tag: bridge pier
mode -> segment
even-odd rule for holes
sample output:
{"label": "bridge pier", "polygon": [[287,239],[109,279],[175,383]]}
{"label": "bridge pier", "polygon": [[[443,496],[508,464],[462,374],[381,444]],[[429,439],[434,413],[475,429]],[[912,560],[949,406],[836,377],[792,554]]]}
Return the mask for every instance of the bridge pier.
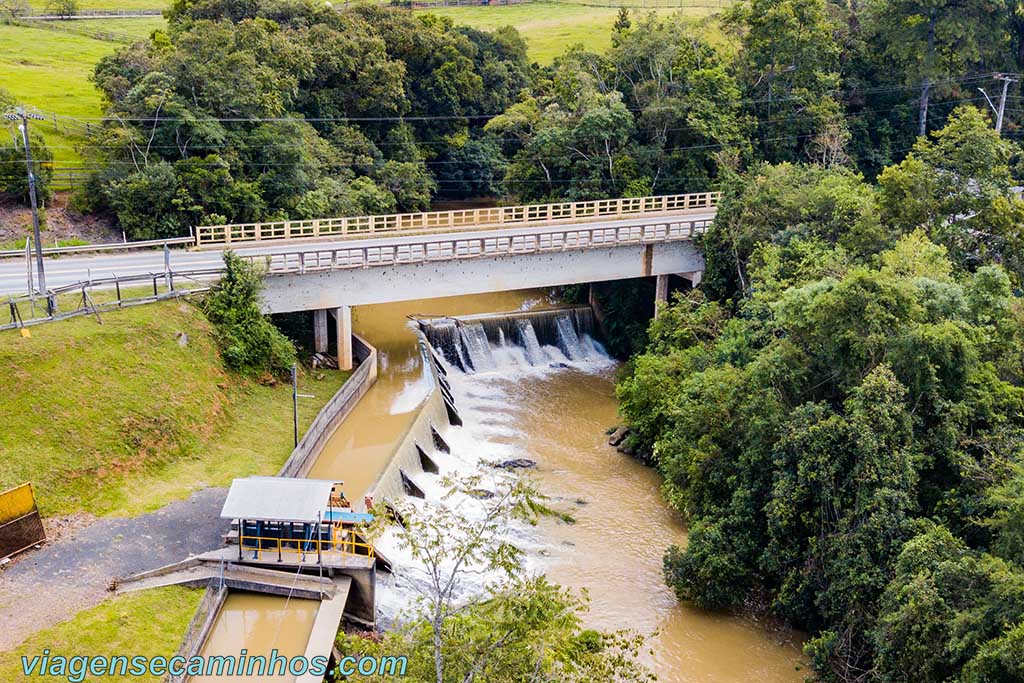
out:
{"label": "bridge pier", "polygon": [[670,274],[656,275],[655,298],[655,320],[659,317],[660,311],[668,302],[669,280]]}
{"label": "bridge pier", "polygon": [[318,353],[325,353],[328,349],[328,338],[327,309],[316,309],[314,312],[314,350]]}
{"label": "bridge pier", "polygon": [[[662,306],[668,304],[669,282],[670,274],[656,275],[655,298],[655,319],[658,318]],[[678,273],[677,276],[686,280],[690,283],[691,288],[695,288],[701,284],[703,271],[693,271],[689,272]]]}
{"label": "bridge pier", "polygon": [[[337,357],[339,369],[344,370],[352,370],[353,366],[352,335],[351,306],[344,305],[333,309],[327,309],[335,319],[337,342]],[[324,312],[326,321],[326,309]]]}

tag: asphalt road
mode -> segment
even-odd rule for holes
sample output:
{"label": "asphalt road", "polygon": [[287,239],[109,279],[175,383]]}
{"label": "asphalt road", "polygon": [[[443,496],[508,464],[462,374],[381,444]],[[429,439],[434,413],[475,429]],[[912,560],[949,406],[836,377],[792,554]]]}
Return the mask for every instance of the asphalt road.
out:
{"label": "asphalt road", "polygon": [[[471,230],[450,233],[364,239],[327,239],[304,241],[275,241],[256,246],[235,246],[233,250],[242,255],[253,255],[289,252],[330,250],[336,248],[356,248],[395,245],[456,238],[461,236],[486,237],[501,237],[578,227],[592,228],[629,226],[673,219],[704,220],[714,218],[714,211],[701,210],[668,215],[652,215],[647,217],[589,223],[534,224],[518,228]],[[142,251],[122,252],[117,251],[95,254],[48,256],[43,260],[48,289],[95,278],[164,272],[164,255],[160,248]],[[169,257],[172,271],[180,271],[218,268],[222,262],[222,249],[195,251],[173,249]],[[24,257],[0,258],[0,294],[22,294],[27,292],[27,265]]]}

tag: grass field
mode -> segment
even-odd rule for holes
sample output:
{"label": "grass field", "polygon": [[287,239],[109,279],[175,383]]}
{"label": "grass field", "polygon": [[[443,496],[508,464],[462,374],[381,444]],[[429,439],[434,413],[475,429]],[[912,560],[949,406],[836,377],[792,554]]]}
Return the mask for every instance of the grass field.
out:
{"label": "grass field", "polygon": [[[79,10],[94,10],[98,9],[113,10],[133,10],[137,9],[156,10],[162,10],[167,8],[171,2],[164,0],[77,0]],[[46,10],[49,4],[49,0],[29,0],[29,5],[37,12]]]}
{"label": "grass field", "polygon": [[[12,93],[18,101],[43,111],[71,117],[96,117],[102,114],[100,94],[89,79],[98,60],[116,49],[119,44],[47,30],[0,24],[0,85]],[[35,129],[42,134],[57,163],[77,160],[81,157],[75,146],[84,140],[80,135],[61,132],[52,120],[35,122]]]}
{"label": "grass field", "polygon": [[[24,676],[20,657],[33,658],[48,649],[52,656],[61,655],[68,657],[81,655],[169,657],[175,653],[190,620],[203,595],[203,591],[177,587],[166,587],[115,596],[92,608],[79,613],[69,620],[33,635],[15,649],[0,654],[0,680],[10,683],[59,681],[67,683],[67,676]],[[157,683],[162,677],[131,678],[136,683],[147,682]],[[103,679],[87,678],[86,680],[98,681]],[[106,680],[126,680],[119,678],[110,678]]]}
{"label": "grass field", "polygon": [[141,17],[137,18],[113,19],[90,19],[74,20],[74,26],[89,30],[104,31],[127,36],[137,39],[146,39],[155,29],[166,28],[167,22],[161,17]]}
{"label": "grass field", "polygon": [[[612,26],[618,14],[618,9],[609,7],[592,7],[580,5],[553,3],[530,3],[510,6],[480,6],[440,8],[425,10],[435,14],[451,17],[456,23],[483,29],[493,29],[507,24],[517,28],[527,42],[530,58],[542,64],[549,64],[571,46],[581,44],[587,49],[600,52],[610,47]],[[714,10],[699,8],[682,9],[684,16],[696,19],[706,16]],[[634,16],[648,10],[632,9]],[[662,9],[656,11],[663,13],[674,11]]]}
{"label": "grass field", "polygon": [[[18,100],[46,112],[74,118],[94,118],[103,114],[100,94],[89,80],[97,60],[119,48],[119,43],[42,29],[0,25],[0,85],[13,93]],[[619,11],[614,7],[597,7],[557,3],[530,3],[510,6],[482,6],[438,8],[425,11],[452,18],[456,23],[487,29],[508,25],[516,27],[527,41],[530,57],[540,63],[549,64],[569,47],[578,44],[595,51],[602,51],[610,46],[611,27]],[[50,121],[36,124],[54,155],[56,166],[72,165],[81,160],[81,145],[85,140],[79,133]],[[103,19],[75,21],[75,25],[82,28],[115,32],[142,39],[166,23],[161,17],[119,20]],[[167,6],[162,0],[80,0],[81,9],[157,9]],[[715,11],[709,8],[686,8],[681,15],[696,20]],[[35,2],[34,7],[45,8],[46,2]],[[634,16],[648,10],[633,8]],[[657,9],[661,14],[677,10]]]}
{"label": "grass field", "polygon": [[[226,373],[220,364],[209,324],[195,307],[184,302],[164,302],[103,314],[103,325],[86,318],[32,327],[30,339],[12,331],[0,332],[0,382],[5,417],[0,435],[0,489],[32,480],[44,515],[82,511],[98,514],[132,515],[152,510],[206,486],[226,486],[234,476],[275,473],[292,451],[291,392],[290,385],[263,386]],[[316,398],[300,400],[300,429],[304,429],[349,373],[323,371],[324,380],[303,372],[299,390]],[[189,336],[183,347],[175,337],[181,331]]]}

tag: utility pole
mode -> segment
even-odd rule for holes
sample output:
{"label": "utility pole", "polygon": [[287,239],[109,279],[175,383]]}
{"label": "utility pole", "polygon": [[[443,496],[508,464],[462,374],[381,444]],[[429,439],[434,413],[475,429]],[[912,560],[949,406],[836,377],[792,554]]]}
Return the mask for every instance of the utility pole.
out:
{"label": "utility pole", "polygon": [[37,200],[36,191],[36,181],[31,153],[29,131],[29,119],[43,120],[43,117],[20,108],[4,115],[10,121],[21,121],[20,126],[25,152],[33,225],[39,291],[46,299],[47,312],[52,314],[51,302],[46,287]]}
{"label": "utility pole", "polygon": [[295,447],[297,447],[299,440],[298,413],[298,398],[315,398],[315,395],[298,393],[298,387],[297,364],[293,362],[291,369],[293,420],[293,442]]}
{"label": "utility pole", "polygon": [[1004,74],[1000,74],[996,78],[1003,81],[1003,85],[997,117],[996,126],[996,132],[1001,134],[1008,91],[1008,88],[1011,82],[1016,82],[1017,79],[1011,77]]}
{"label": "utility pole", "polygon": [[1005,107],[1008,94],[1008,90],[1010,83],[1017,82],[1017,78],[1004,74],[996,74],[994,78],[1003,82],[1002,90],[998,107],[996,107],[984,89],[980,88],[979,89],[985,97],[990,107],[996,115],[996,120],[995,129],[997,134],[1001,134],[1004,119]]}
{"label": "utility pole", "polygon": [[293,400],[293,447],[297,447],[298,443],[298,396],[297,373],[297,366],[294,362],[291,367],[292,396]]}

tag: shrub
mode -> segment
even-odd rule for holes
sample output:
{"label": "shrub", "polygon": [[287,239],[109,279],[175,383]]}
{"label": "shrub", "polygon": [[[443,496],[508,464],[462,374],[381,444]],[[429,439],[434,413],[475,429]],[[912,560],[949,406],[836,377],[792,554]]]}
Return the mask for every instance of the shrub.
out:
{"label": "shrub", "polygon": [[292,342],[279,331],[261,311],[259,305],[259,293],[262,287],[261,274],[255,265],[229,251],[224,254],[225,273],[204,299],[203,308],[206,315],[215,326],[217,339],[225,365],[239,373],[254,375],[268,373],[274,376],[284,375],[295,361],[296,353]]}

